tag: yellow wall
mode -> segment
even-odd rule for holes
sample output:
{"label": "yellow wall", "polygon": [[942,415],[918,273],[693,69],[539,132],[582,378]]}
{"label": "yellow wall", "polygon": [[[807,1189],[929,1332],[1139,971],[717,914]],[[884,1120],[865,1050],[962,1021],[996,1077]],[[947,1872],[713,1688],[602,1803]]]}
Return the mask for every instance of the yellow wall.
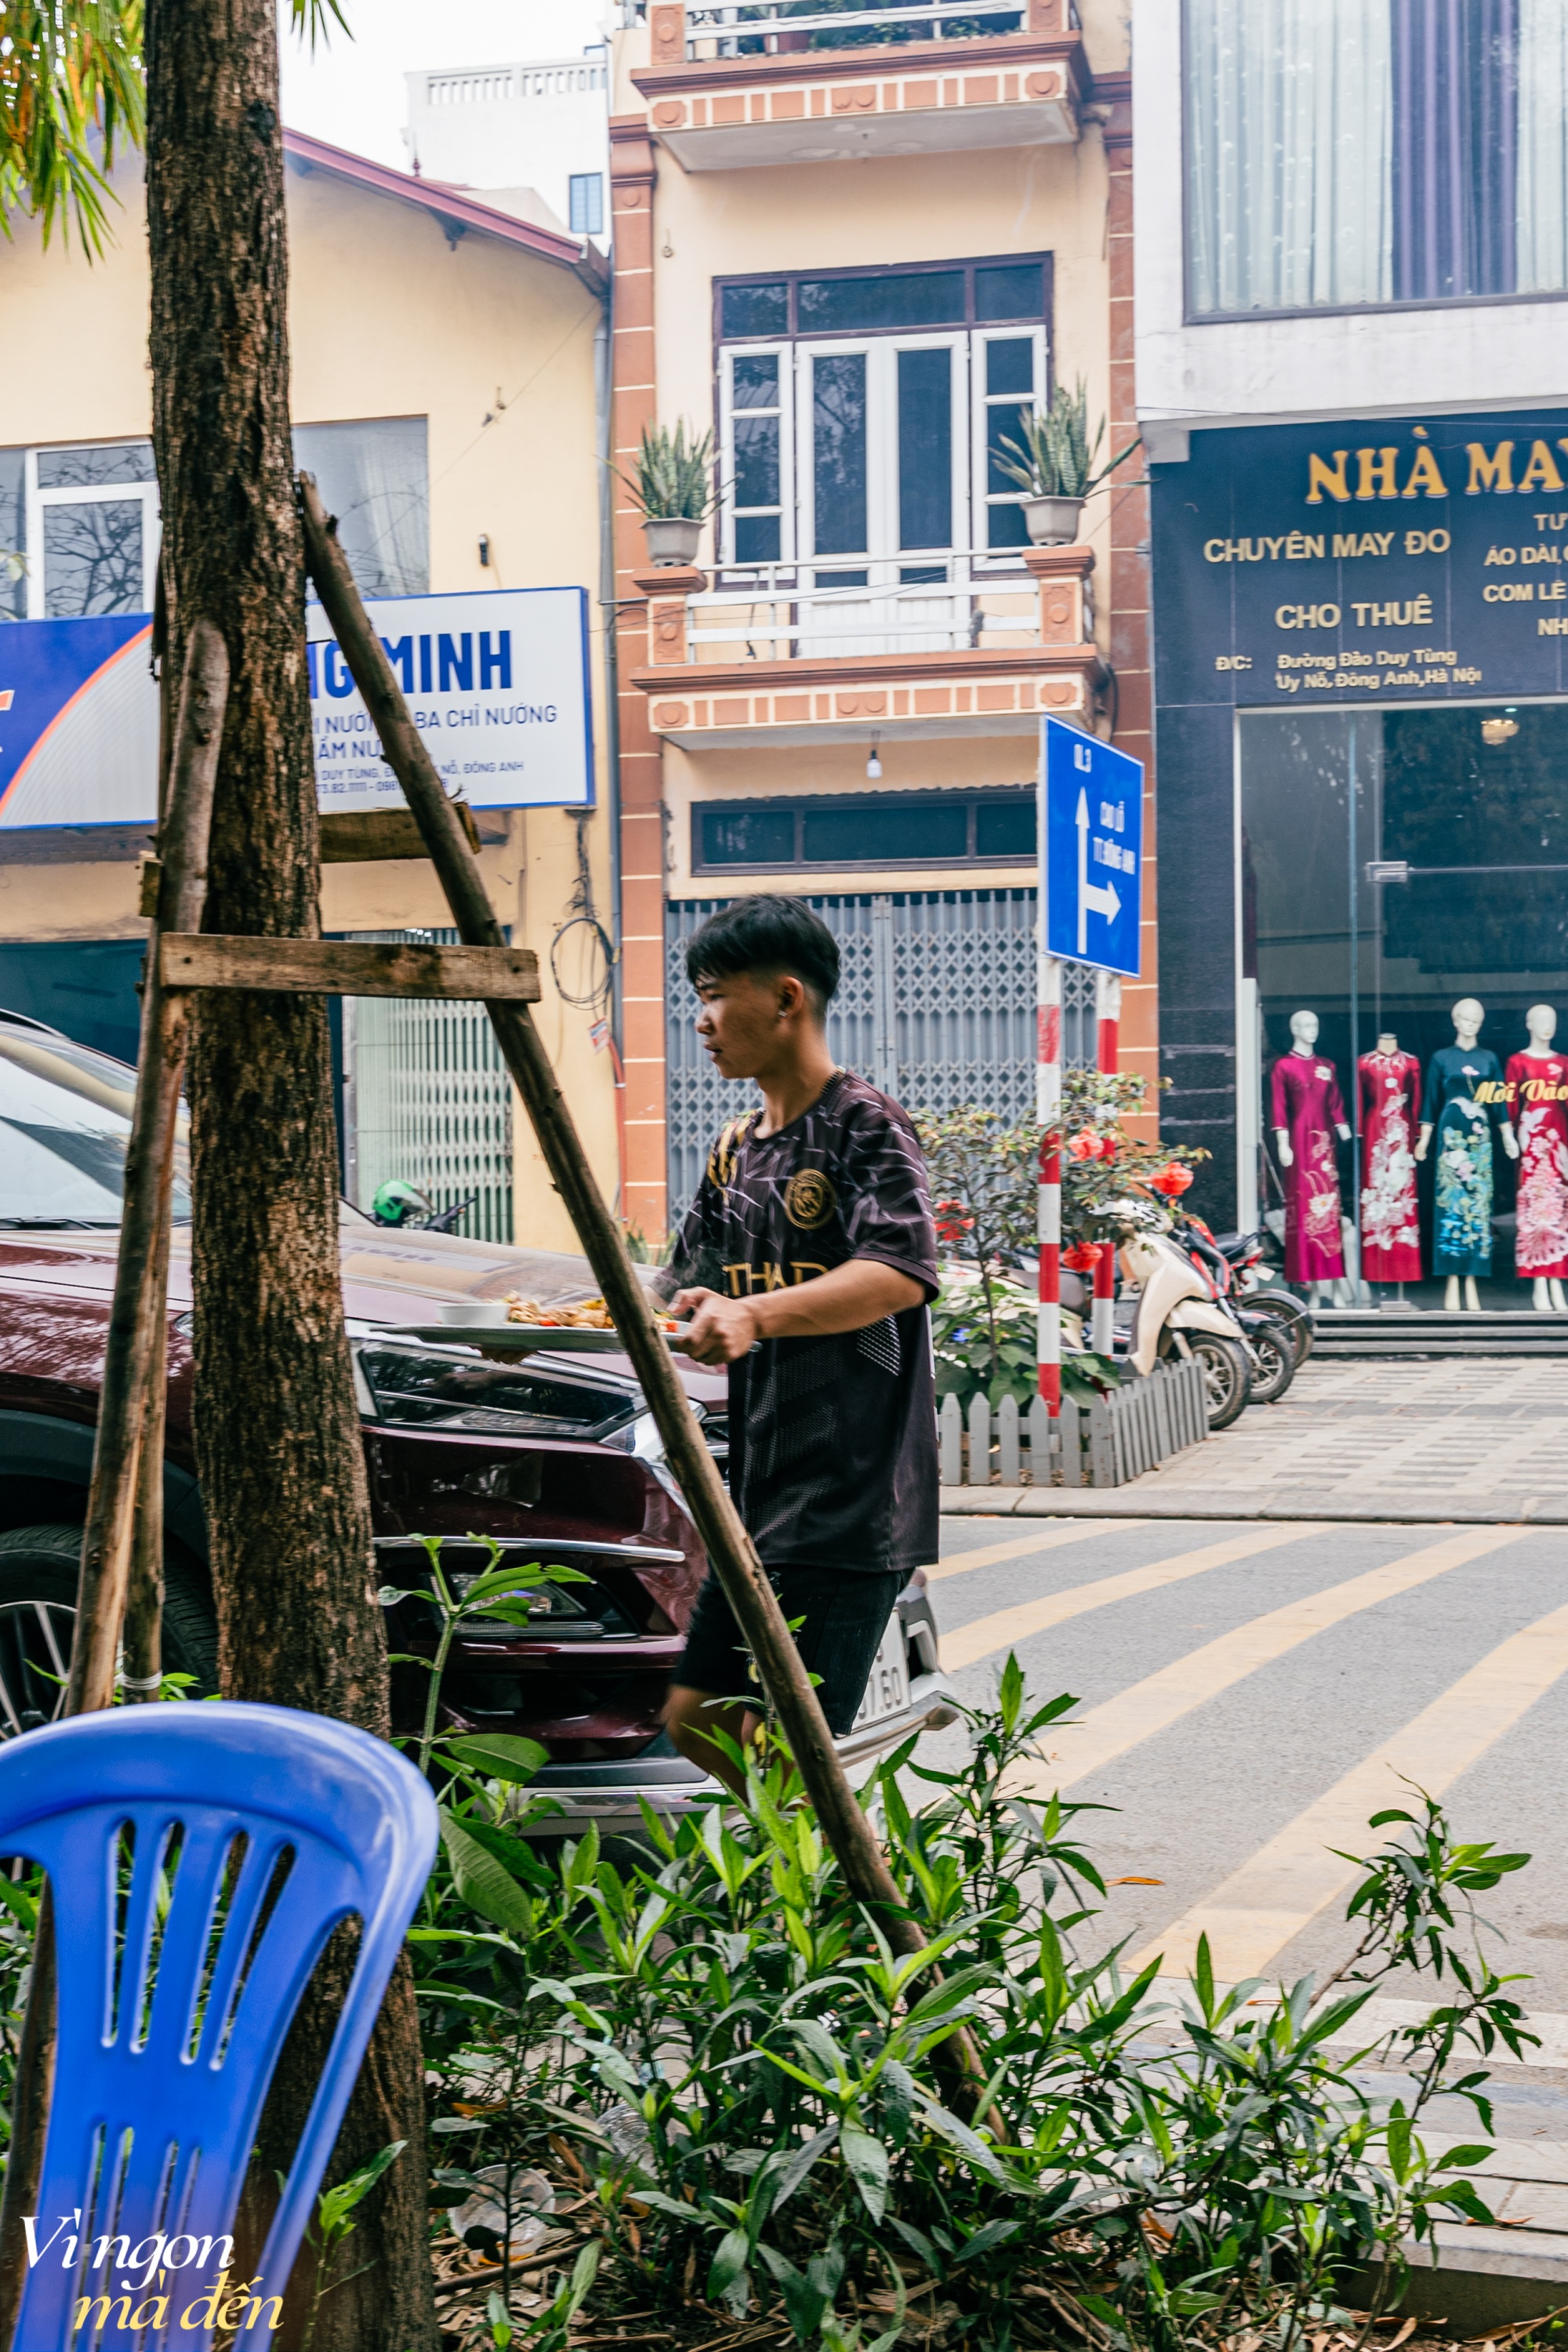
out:
{"label": "yellow wall", "polygon": [[[293,415],[301,424],[410,414],[428,419],[432,591],[580,583],[588,593],[597,806],[587,830],[595,903],[608,922],[609,854],[599,558],[600,468],[595,442],[595,340],[602,306],[569,268],[470,231],[453,247],[429,214],[320,173],[289,170]],[[17,220],[14,243],[0,245],[0,446],[149,435],[152,385],[146,360],[148,278],[139,173],[121,173],[116,242],[92,267],[57,239],[46,253],[35,230]],[[617,1182],[616,1118],[608,1057],[592,1050],[588,1013],[562,1004],[550,974],[549,949],[576,881],[575,825],[566,811],[546,808],[481,816],[481,831],[505,836],[484,850],[483,866],[499,917],[540,954],[544,990],[539,1023],[607,1194]],[[139,933],[134,866],[100,863],[39,867],[0,863],[0,939],[124,938]],[[447,912],[427,866],[395,863],[323,869],[322,923],[331,931],[442,923]],[[519,1110],[514,1122],[519,1241],[571,1249],[574,1238]],[[491,540],[492,568],[479,563],[479,535]]]}

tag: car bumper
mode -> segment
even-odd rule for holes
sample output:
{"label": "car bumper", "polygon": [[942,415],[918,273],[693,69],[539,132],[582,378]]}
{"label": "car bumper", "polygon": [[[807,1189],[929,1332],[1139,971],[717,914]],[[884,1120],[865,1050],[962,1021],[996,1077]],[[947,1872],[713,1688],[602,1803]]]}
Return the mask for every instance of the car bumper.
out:
{"label": "car bumper", "polygon": [[[527,1793],[549,1796],[560,1810],[519,1826],[535,1837],[580,1836],[592,1822],[604,1834],[623,1834],[642,1828],[642,1801],[664,1819],[677,1819],[725,1792],[714,1778],[683,1758],[665,1752],[621,1763],[563,1764],[544,1767],[528,1785]],[[957,1719],[957,1696],[946,1675],[939,1668],[912,1675],[908,1706],[836,1741],[838,1756],[846,1765],[858,1764],[885,1752],[922,1729],[938,1729]]]}

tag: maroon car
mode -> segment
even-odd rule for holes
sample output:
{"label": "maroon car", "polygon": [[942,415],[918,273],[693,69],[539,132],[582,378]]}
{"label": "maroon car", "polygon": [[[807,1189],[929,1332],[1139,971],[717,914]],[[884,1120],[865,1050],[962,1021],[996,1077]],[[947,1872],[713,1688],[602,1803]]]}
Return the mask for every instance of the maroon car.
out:
{"label": "maroon car", "polygon": [[[702,1550],[626,1357],[578,1351],[564,1331],[560,1349],[520,1355],[502,1342],[508,1293],[562,1306],[593,1292],[585,1260],[437,1234],[385,1230],[345,1205],[341,1227],[343,1282],[382,1582],[406,1589],[426,1580],[420,1536],[442,1536],[447,1570],[470,1577],[487,1563],[483,1536],[520,1559],[568,1560],[592,1581],[548,1588],[547,1612],[523,1632],[503,1621],[469,1620],[451,1654],[441,1694],[448,1722],[536,1737],[552,1758],[540,1780],[563,1802],[567,1822],[636,1822],[638,1794],[668,1810],[712,1785],[659,1732],[659,1708],[705,1568]],[[114,1270],[133,1072],[37,1023],[0,1013],[0,1737],[44,1723],[58,1706],[68,1654],[96,1412]],[[216,1629],[192,1430],[188,1195],[179,1191],[172,1255],[165,1498],[164,1666],[216,1686]],[[846,1755],[869,1754],[952,1712],[922,1576],[915,1577],[885,1642]],[[682,1377],[715,1454],[722,1462],[727,1439],[725,1375],[686,1363]],[[429,1612],[404,1602],[391,1629],[395,1651],[430,1646]],[[424,1706],[425,1675],[395,1669],[395,1709],[407,1726]]]}

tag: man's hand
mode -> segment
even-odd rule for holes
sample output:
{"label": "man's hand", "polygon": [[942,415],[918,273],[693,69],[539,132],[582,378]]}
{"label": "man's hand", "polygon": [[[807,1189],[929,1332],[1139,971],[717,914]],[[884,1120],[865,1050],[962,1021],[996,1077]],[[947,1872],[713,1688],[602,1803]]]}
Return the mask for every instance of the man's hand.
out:
{"label": "man's hand", "polygon": [[757,1317],[751,1301],[729,1299],[707,1287],[682,1288],[672,1302],[672,1311],[679,1316],[691,1316],[682,1335],[685,1353],[704,1364],[727,1364],[746,1354],[759,1336]]}
{"label": "man's hand", "polygon": [[817,1337],[858,1330],[924,1301],[923,1286],[908,1276],[878,1261],[856,1259],[807,1281],[740,1299],[729,1299],[703,1286],[682,1289],[672,1302],[673,1312],[693,1316],[685,1332],[685,1352],[703,1363],[730,1363],[747,1353],[753,1343],[763,1338]]}

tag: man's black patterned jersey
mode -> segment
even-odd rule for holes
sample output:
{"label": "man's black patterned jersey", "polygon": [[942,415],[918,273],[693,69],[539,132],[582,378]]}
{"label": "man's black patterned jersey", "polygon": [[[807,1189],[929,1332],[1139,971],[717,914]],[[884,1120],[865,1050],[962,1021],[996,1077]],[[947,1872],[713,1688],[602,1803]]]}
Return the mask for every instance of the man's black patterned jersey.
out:
{"label": "man's black patterned jersey", "polygon": [[682,1225],[670,1277],[738,1298],[812,1280],[855,1258],[884,1263],[922,1285],[927,1301],[847,1335],[768,1339],[729,1368],[731,1490],[765,1566],[818,1565],[876,1572],[912,1569],[937,1557],[938,1466],[929,1302],[938,1292],[933,1221],[922,1154],[909,1118],[898,1105],[858,1076],[837,1071],[809,1109],[773,1136],[758,1137],[761,1107],[726,1126],[712,1149],[704,1180]]}

